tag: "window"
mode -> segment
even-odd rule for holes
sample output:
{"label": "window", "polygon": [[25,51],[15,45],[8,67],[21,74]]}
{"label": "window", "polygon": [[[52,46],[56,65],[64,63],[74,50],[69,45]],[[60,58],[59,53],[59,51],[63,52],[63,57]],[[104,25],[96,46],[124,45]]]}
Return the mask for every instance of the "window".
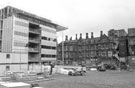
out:
{"label": "window", "polygon": [[6,66],[6,71],[9,71],[10,70],[10,66]]}
{"label": "window", "polygon": [[[50,20],[46,19],[41,20],[39,19],[33,19],[33,16],[28,16],[21,14],[23,13],[19,13],[18,12],[17,17],[23,19],[34,22],[40,24],[53,28],[56,28],[56,25],[52,24],[53,23],[48,23],[48,20],[50,22]],[[38,18],[37,16],[36,18]]]}
{"label": "window", "polygon": [[25,37],[28,37],[28,34],[26,33],[20,32],[18,31],[14,31],[14,34],[17,35]]}
{"label": "window", "polygon": [[56,32],[56,31],[48,29],[49,28],[42,28],[42,32],[43,31],[55,34]]}
{"label": "window", "polygon": [[42,54],[41,57],[53,58],[56,58],[56,55],[44,54]]}
{"label": "window", "polygon": [[0,24],[0,29],[3,29],[3,21],[1,19]]}
{"label": "window", "polygon": [[56,42],[58,40],[54,38],[49,38],[49,37],[42,36],[41,39],[51,41]]}
{"label": "window", "polygon": [[24,43],[17,41],[19,42],[14,42],[14,46],[25,47],[26,45],[26,43]]}
{"label": "window", "polygon": [[55,42],[58,40],[56,39],[52,40]]}
{"label": "window", "polygon": [[52,39],[48,38],[48,42],[49,41]]}
{"label": "window", "polygon": [[47,37],[42,37],[43,40],[47,40]]}
{"label": "window", "polygon": [[28,24],[20,21],[15,21],[15,24],[20,26],[27,27],[28,27]]}
{"label": "window", "polygon": [[56,50],[56,47],[54,46],[50,46],[42,45],[41,48],[47,49],[51,49]]}
{"label": "window", "polygon": [[10,58],[10,54],[6,54],[6,58],[9,59]]}

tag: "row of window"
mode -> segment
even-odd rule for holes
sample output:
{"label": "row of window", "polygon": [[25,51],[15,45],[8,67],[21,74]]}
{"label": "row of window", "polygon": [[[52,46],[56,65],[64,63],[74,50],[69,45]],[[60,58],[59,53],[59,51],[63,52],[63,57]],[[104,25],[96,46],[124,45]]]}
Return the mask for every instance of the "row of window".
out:
{"label": "row of window", "polygon": [[64,57],[68,58],[69,57],[77,56],[76,55],[84,57],[87,56],[87,57],[92,56],[106,56],[111,57],[113,55],[111,51],[107,51],[109,52],[101,52],[95,53],[97,52],[85,53],[77,53],[79,54],[73,53],[66,53],[65,52]]}
{"label": "row of window", "polygon": [[14,46],[25,47],[26,47],[26,43],[18,42],[14,42]]}
{"label": "row of window", "polygon": [[56,50],[56,47],[54,46],[50,46],[42,45],[41,48],[47,49],[51,49]]}
{"label": "row of window", "polygon": [[73,49],[78,50],[76,51],[87,50],[91,50],[104,49],[110,49],[114,48],[113,44],[108,44],[110,45],[106,45],[92,46],[82,46],[78,47],[68,46],[64,46],[64,50],[67,51],[73,51]]}
{"label": "row of window", "polygon": [[56,31],[50,29],[44,28],[42,28],[42,32],[43,31],[51,33],[56,34]]}
{"label": "row of window", "polygon": [[[26,43],[18,42],[14,42],[14,46],[25,47],[27,46]],[[41,48],[47,49],[51,49],[56,50],[56,46],[51,46],[41,45]]]}
{"label": "row of window", "polygon": [[[41,57],[54,58],[56,58],[56,55],[44,54],[42,54]],[[10,54],[6,54],[6,58],[9,59],[10,59]]]}
{"label": "row of window", "polygon": [[28,27],[28,24],[20,21],[15,21],[15,24],[19,26]]}
{"label": "row of window", "polygon": [[[25,15],[21,13],[18,13],[17,17],[27,20],[33,22],[47,26],[52,28],[56,28],[56,25],[46,22],[47,20],[48,22],[48,19],[42,18],[43,20],[41,20],[37,18],[35,18],[31,16]],[[44,19],[46,21],[43,21]]]}
{"label": "row of window", "polygon": [[14,31],[14,34],[17,35],[25,37],[28,37],[28,33],[21,32],[17,31]]}
{"label": "row of window", "polygon": [[[14,31],[14,34],[17,35],[25,37],[28,37],[28,34],[26,33],[21,32],[17,31]],[[52,38],[44,37],[41,38],[44,40],[52,41],[56,42],[56,39]]]}
{"label": "row of window", "polygon": [[[30,25],[27,23],[19,21],[15,21],[15,24],[19,26],[28,27]],[[45,28],[42,28],[42,30],[46,32],[53,33],[54,33],[55,35],[56,31]]]}
{"label": "row of window", "polygon": [[53,58],[56,58],[56,55],[52,55],[46,54],[42,54],[41,57]]}
{"label": "row of window", "polygon": [[52,41],[56,42],[56,39],[52,38],[50,38],[42,36],[42,39],[45,40]]}

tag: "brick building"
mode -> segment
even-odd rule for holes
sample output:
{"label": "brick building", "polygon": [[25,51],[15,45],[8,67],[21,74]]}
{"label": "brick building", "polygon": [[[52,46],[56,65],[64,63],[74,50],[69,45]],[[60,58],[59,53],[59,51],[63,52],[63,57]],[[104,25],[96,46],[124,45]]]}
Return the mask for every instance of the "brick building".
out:
{"label": "brick building", "polygon": [[[119,37],[118,36],[114,36],[112,35],[108,36],[104,34],[103,35],[103,31],[100,31],[100,37],[94,37],[93,32],[91,32],[91,36],[90,39],[88,33],[86,33],[86,38],[84,39],[82,38],[82,34],[80,34],[80,38],[78,40],[77,37],[77,33],[76,35],[76,39],[74,40],[73,41],[71,37],[69,41],[67,35],[65,41],[60,43],[57,48],[58,50],[57,54],[58,58],[58,60],[63,60],[62,58],[62,54],[64,54],[64,63],[70,65],[75,64],[73,63],[81,64],[94,65],[98,64],[102,62],[110,64],[110,63],[114,63],[115,65],[115,63],[118,59],[116,54],[119,54],[115,52],[117,51],[117,50]],[[63,53],[62,50],[62,44],[63,46]],[[123,35],[124,37],[125,35],[125,34]],[[122,32],[121,35],[122,36]]]}
{"label": "brick building", "polygon": [[128,60],[128,65],[129,63],[132,68],[135,68],[135,28],[129,28],[128,31],[128,49],[129,53]]}
{"label": "brick building", "polygon": [[[60,43],[57,48],[58,49],[57,54],[57,59],[60,60],[64,61],[65,64],[70,65],[79,64],[94,65],[102,63],[102,62],[108,64],[114,64],[118,66],[121,65],[118,63],[124,63],[127,65],[128,63],[131,68],[135,68],[135,28],[129,28],[128,30],[128,34],[126,33],[124,29],[122,29],[116,30],[112,29],[108,31],[108,35],[103,34],[102,30],[101,32],[100,30],[100,36],[98,37],[94,37],[93,32],[91,32],[91,36],[90,39],[88,33],[86,33],[86,38],[82,38],[82,34],[80,34],[80,38],[78,39],[76,33],[76,39],[74,40],[72,40],[72,36],[68,41],[68,36],[66,36],[66,40],[65,41]],[[62,44],[63,46],[63,52],[62,49]],[[63,59],[62,57],[63,54]]]}

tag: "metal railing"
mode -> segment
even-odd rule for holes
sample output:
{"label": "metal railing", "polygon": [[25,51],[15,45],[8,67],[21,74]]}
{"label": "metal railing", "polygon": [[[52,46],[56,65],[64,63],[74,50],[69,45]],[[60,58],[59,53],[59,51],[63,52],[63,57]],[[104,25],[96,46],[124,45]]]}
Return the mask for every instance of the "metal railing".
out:
{"label": "metal railing", "polygon": [[39,48],[29,48],[28,51],[31,52],[39,52]]}
{"label": "metal railing", "polygon": [[39,43],[40,40],[38,39],[33,38],[29,38],[29,41],[32,42]]}
{"label": "metal railing", "polygon": [[34,29],[30,28],[29,31],[32,32],[40,34],[38,33],[40,33],[40,29]]}

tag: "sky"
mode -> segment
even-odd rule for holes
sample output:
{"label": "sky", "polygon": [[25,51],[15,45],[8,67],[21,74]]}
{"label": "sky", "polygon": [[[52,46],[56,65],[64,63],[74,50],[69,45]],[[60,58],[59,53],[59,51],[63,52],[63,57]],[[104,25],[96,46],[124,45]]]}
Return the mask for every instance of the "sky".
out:
{"label": "sky", "polygon": [[[69,38],[72,37],[72,39],[75,39],[75,34],[78,34],[78,39],[80,35],[81,32],[83,36],[83,38],[85,38],[86,33],[89,33],[89,38],[92,31],[94,33],[94,37],[96,37],[100,36],[100,32],[102,29],[103,33],[107,34],[108,30],[112,29],[116,29],[116,30],[120,29],[124,29],[127,31],[128,28],[132,28],[135,27],[135,0],[0,0],[0,9],[9,5],[15,7],[42,17],[52,20],[52,22],[53,22],[68,28],[67,30],[63,31],[63,40],[65,39],[65,35],[68,35]],[[62,32],[58,32],[57,34],[58,42],[61,42],[62,40]]]}

